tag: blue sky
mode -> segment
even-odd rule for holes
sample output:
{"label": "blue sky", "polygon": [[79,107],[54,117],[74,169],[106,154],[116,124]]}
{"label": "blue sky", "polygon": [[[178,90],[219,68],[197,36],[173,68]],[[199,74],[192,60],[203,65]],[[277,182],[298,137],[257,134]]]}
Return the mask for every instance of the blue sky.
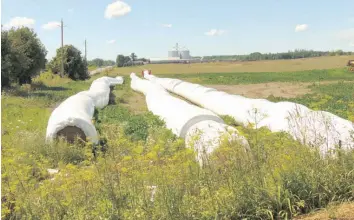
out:
{"label": "blue sky", "polygon": [[30,26],[35,30],[48,51],[48,58],[54,57],[56,49],[60,46],[60,30],[55,22],[59,22],[62,17],[64,21],[64,43],[74,45],[83,52],[85,38],[87,39],[88,59],[92,59],[97,57],[115,60],[117,54],[129,54],[134,51],[139,57],[167,57],[167,51],[177,43],[188,48],[193,56],[232,54],[244,54],[254,52],[281,52],[299,48],[303,49],[326,50],[342,49],[348,51],[354,51],[354,0],[329,0],[325,1],[315,0],[250,0],[246,1],[232,0],[181,0],[177,1],[155,0],[128,0],[124,1],[88,0],[2,0],[1,23],[6,27],[22,25]]}

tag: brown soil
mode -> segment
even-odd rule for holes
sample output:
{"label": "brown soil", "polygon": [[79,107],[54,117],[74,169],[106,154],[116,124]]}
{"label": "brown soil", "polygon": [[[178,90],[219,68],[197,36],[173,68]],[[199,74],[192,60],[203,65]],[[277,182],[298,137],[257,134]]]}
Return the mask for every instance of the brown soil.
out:
{"label": "brown soil", "polygon": [[[277,97],[292,98],[297,96],[306,94],[311,93],[311,88],[307,88],[314,83],[301,83],[279,82],[272,82],[270,83],[254,84],[250,84],[242,85],[244,84],[236,85],[205,85],[208,87],[214,88],[221,91],[227,92],[227,93],[240,95],[251,98],[266,98],[271,95]],[[321,82],[321,84],[336,83],[336,81],[324,81],[326,82]]]}

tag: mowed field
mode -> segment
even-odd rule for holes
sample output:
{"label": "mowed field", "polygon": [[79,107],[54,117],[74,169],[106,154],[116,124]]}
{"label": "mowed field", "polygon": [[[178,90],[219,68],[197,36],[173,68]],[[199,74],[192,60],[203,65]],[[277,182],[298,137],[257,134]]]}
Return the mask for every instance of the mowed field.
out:
{"label": "mowed field", "polygon": [[247,72],[281,72],[298,71],[320,69],[332,69],[345,67],[348,61],[354,59],[354,55],[350,56],[343,56],[323,57],[309,58],[305,59],[285,60],[256,61],[251,61],[231,63],[224,62],[214,63],[181,64],[155,64],[133,67],[129,67],[119,68],[119,73],[126,74],[133,72],[140,73],[144,69],[148,69],[157,74],[188,74],[211,73],[224,73]]}
{"label": "mowed field", "polygon": [[[95,76],[86,81],[73,81],[46,73],[35,79],[33,84],[14,88],[2,92],[2,218],[7,219],[287,219],[297,218],[306,219],[353,218],[354,152],[338,152],[339,158],[322,158],[316,151],[293,140],[284,134],[272,133],[265,129],[256,130],[237,127],[247,138],[251,146],[250,153],[242,151],[236,143],[222,145],[210,159],[211,166],[201,168],[195,161],[194,150],[185,148],[184,141],[174,136],[157,117],[148,112],[144,95],[130,90],[130,72],[140,73],[145,68],[162,77],[174,77],[212,87],[232,93],[257,98],[266,98],[273,101],[287,100],[304,104],[312,109],[329,111],[354,122],[354,74],[345,68],[346,61],[354,57],[324,57],[303,60],[246,62],[241,65],[224,63],[161,65],[152,65],[115,69]],[[69,144],[62,142],[48,144],[44,142],[47,123],[53,109],[68,97],[89,88],[92,80],[104,76],[124,75],[125,84],[114,88],[115,102],[94,114],[94,122],[101,138],[107,140],[106,144],[97,148],[97,157],[93,157],[91,145]],[[48,168],[58,169],[59,173],[53,176],[47,173]],[[301,215],[314,212],[319,209],[326,209],[318,214]],[[156,187],[152,202],[152,186]],[[233,126],[232,121],[224,121]]]}

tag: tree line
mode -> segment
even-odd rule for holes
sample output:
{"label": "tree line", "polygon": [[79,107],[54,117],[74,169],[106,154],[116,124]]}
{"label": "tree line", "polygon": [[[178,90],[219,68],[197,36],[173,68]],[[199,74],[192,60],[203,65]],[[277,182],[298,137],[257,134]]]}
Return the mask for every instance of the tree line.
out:
{"label": "tree line", "polygon": [[99,58],[95,58],[95,59],[88,61],[88,66],[104,67],[107,66],[113,66],[115,65],[115,61],[110,60],[106,60]]}
{"label": "tree line", "polygon": [[297,50],[279,53],[264,53],[256,52],[246,55],[231,55],[209,56],[203,56],[203,61],[222,60],[246,61],[269,60],[292,59],[310,58],[313,57],[330,56],[353,55],[354,53],[354,52],[345,52],[341,50],[331,51],[322,51],[306,50],[301,49]]}
{"label": "tree line", "polygon": [[[23,27],[19,28],[13,28],[9,30],[1,30],[1,87],[7,87],[13,84],[23,85],[32,83],[32,78],[39,74],[42,71],[47,70],[51,70],[52,73],[68,77],[74,80],[83,80],[89,78],[86,60],[81,56],[81,52],[72,45],[66,45],[62,48],[57,49],[56,56],[49,61],[46,59],[47,51],[35,32],[31,29],[27,27]],[[62,72],[62,62],[64,67]]]}
{"label": "tree line", "polygon": [[88,61],[83,57],[81,51],[72,45],[64,45],[64,47],[56,49],[56,55],[49,61],[46,59],[47,51],[37,35],[33,30],[27,27],[23,27],[19,28],[13,28],[9,30],[1,30],[1,87],[7,87],[14,84],[22,85],[23,84],[29,84],[32,82],[32,78],[36,76],[42,71],[50,70],[54,74],[59,74],[60,76],[67,77],[74,80],[84,80],[89,78],[88,70],[88,66],[94,66],[99,67],[116,65],[117,67],[139,65],[137,61],[146,62],[147,60],[143,58],[138,59],[134,52],[130,56],[118,55],[116,61],[109,60],[105,60],[98,58]]}
{"label": "tree line", "polygon": [[88,69],[88,65],[100,67],[105,66],[114,66],[115,62],[111,60],[105,60],[98,58],[88,61],[83,57],[81,51],[72,45],[64,45],[64,47],[56,50],[56,55],[49,61],[46,59],[47,51],[35,32],[31,29],[27,27],[23,27],[19,28],[13,28],[9,30],[1,30],[1,87],[7,87],[14,84],[22,85],[23,84],[29,84],[32,82],[32,78],[39,74],[42,71],[50,70],[53,74],[57,74],[75,80],[84,80],[89,78]]}
{"label": "tree line", "polygon": [[144,58],[138,58],[138,57],[135,53],[131,53],[130,56],[126,56],[122,54],[117,55],[116,62],[116,66],[118,67],[131,66],[136,65],[140,65],[144,62],[148,62],[148,60]]}

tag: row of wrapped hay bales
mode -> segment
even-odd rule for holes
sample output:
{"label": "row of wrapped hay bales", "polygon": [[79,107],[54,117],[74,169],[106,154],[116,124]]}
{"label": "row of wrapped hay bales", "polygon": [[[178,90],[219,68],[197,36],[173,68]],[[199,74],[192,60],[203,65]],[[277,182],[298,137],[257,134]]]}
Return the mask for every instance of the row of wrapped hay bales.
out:
{"label": "row of wrapped hay bales", "polygon": [[185,82],[177,79],[163,78],[159,78],[153,75],[147,73],[143,75],[147,79],[160,85],[167,90],[219,115],[227,115],[232,116],[239,125],[247,126],[252,125],[256,128],[265,127],[269,128],[273,132],[285,132],[291,135],[295,139],[300,141],[304,144],[318,147],[323,154],[337,147],[347,149],[354,148],[354,143],[353,134],[354,128],[353,123],[328,112],[322,111],[314,111],[301,104],[289,102],[280,102],[276,103],[263,99],[254,99],[248,98],[238,95],[232,95],[215,89],[209,88],[196,84]]}
{"label": "row of wrapped hay bales", "polygon": [[84,141],[89,141],[94,143],[98,143],[98,135],[94,125],[93,126],[92,120],[95,108],[102,108],[108,105],[110,96],[111,88],[115,86],[123,83],[123,77],[118,77],[114,78],[110,77],[102,77],[93,81],[89,90],[78,93],[68,98],[59,105],[52,113],[48,122],[46,136],[47,141],[51,141],[59,136],[64,136],[69,142],[73,142],[77,136]]}
{"label": "row of wrapped hay bales", "polygon": [[245,138],[239,135],[236,129],[224,124],[223,120],[213,112],[188,103],[182,100],[172,96],[163,88],[159,85],[144,79],[137,77],[135,73],[131,73],[131,88],[136,91],[143,93],[146,97],[146,103],[149,111],[158,116],[165,121],[167,128],[171,129],[174,134],[185,139],[186,145],[188,147],[194,148],[197,154],[197,160],[202,165],[205,161],[206,157],[216,149],[224,138],[230,140],[237,140],[244,146],[249,146]]}

